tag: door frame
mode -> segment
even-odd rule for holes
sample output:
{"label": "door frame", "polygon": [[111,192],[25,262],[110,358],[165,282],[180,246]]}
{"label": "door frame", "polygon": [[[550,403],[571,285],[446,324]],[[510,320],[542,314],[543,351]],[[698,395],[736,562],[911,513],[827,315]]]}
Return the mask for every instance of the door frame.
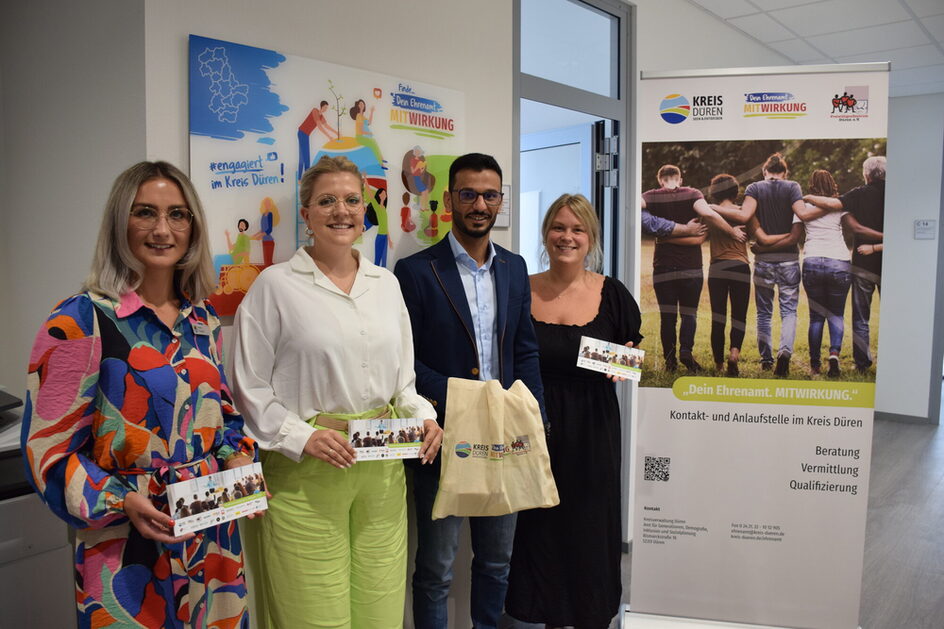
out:
{"label": "door frame", "polygon": [[[616,205],[621,233],[617,240],[617,262],[612,272],[635,296],[639,289],[639,208],[634,199],[638,192],[637,170],[639,151],[637,139],[635,98],[638,76],[636,65],[636,8],[634,4],[621,0],[567,0],[611,15],[619,19],[619,24],[612,36],[614,46],[618,48],[616,97],[609,97],[521,72],[521,0],[514,0],[513,15],[513,128],[512,149],[515,175],[511,185],[513,200],[520,196],[520,102],[522,98],[579,111],[601,118],[618,121],[621,132],[619,147],[618,201]],[[629,549],[630,475],[633,463],[631,429],[636,412],[635,386],[626,384],[618,388],[622,419],[622,513],[624,551]],[[512,223],[514,248],[518,251],[520,240],[520,222],[518,212],[513,212]]]}

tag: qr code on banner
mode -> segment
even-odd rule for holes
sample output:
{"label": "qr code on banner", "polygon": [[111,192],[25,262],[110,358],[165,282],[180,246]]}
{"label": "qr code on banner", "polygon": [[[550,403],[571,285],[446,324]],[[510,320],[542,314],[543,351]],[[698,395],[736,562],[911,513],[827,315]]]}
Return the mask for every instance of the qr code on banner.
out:
{"label": "qr code on banner", "polygon": [[645,461],[644,480],[649,481],[669,481],[671,457],[656,457],[646,456]]}

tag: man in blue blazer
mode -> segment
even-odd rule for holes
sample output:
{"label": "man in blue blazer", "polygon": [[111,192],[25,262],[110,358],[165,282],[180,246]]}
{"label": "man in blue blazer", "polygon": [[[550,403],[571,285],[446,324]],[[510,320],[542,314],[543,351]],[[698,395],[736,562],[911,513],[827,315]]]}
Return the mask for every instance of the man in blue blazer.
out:
{"label": "man in blue blazer", "polygon": [[[530,288],[525,259],[490,242],[489,234],[502,204],[502,170],[492,156],[474,153],[458,157],[450,167],[448,189],[443,196],[444,209],[452,212],[452,231],[441,242],[396,263],[395,271],[411,318],[415,352],[416,389],[436,406],[439,424],[444,424],[448,377],[484,380],[497,379],[506,389],[520,378],[544,408],[536,338],[530,316]],[[452,517],[434,521],[430,518],[438,486],[440,468],[438,459],[434,465],[414,466],[414,486],[418,539],[413,586],[414,625],[418,629],[445,629],[447,625],[447,601],[462,518]],[[473,627],[496,628],[504,603],[515,528],[516,514],[469,518],[473,551],[471,605]]]}

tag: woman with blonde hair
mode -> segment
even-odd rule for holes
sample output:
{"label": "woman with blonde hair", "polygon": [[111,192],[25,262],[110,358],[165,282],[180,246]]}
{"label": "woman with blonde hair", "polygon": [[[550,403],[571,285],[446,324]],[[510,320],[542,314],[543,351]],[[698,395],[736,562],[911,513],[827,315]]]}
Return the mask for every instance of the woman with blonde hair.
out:
{"label": "woman with blonde hair", "polygon": [[399,460],[357,462],[347,431],[348,420],[399,417],[424,419],[425,436],[420,453],[423,464],[434,460],[443,436],[431,404],[416,393],[411,325],[396,278],[352,248],[365,227],[362,174],[348,158],[326,156],[304,173],[300,182],[301,215],[313,244],[300,247],[290,260],[264,270],[253,284],[237,312],[234,372],[235,394],[252,434],[259,439],[268,487],[273,494],[267,517],[254,526],[252,568],[264,627],[402,627],[405,594],[407,537],[404,468]]}
{"label": "woman with blonde hair", "polygon": [[606,627],[618,610],[621,595],[620,440],[621,421],[613,377],[576,367],[582,335],[632,347],[640,342],[641,317],[636,301],[620,281],[597,273],[602,259],[599,222],[592,206],[584,196],[564,194],[551,205],[542,223],[543,248],[549,262],[549,270],[531,276],[532,314],[540,348],[541,375],[550,428],[548,444],[553,474],[560,494],[560,504],[553,508],[519,512],[506,603],[508,613],[519,620],[545,623],[552,626]]}
{"label": "woman with blonde hair", "polygon": [[191,182],[180,170],[165,162],[140,162],[122,173],[115,181],[107,203],[91,271],[82,292],[59,303],[38,333],[30,358],[27,401],[23,422],[22,443],[33,486],[52,511],[75,529],[75,569],[78,624],[83,627],[187,627],[249,627],[240,537],[235,521],[175,537],[165,485],[253,462],[255,443],[242,433],[242,420],[233,407],[223,371],[219,319],[205,299],[215,286],[205,217]]}

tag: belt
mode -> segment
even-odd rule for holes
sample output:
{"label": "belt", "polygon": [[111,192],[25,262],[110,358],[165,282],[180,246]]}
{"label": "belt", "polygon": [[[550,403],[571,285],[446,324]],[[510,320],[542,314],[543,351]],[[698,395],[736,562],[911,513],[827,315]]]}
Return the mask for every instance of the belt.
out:
{"label": "belt", "polygon": [[[185,463],[168,463],[152,468],[132,468],[111,470],[124,485],[133,491],[137,491],[137,487],[124,477],[131,476],[149,475],[149,492],[152,496],[163,494],[168,483],[176,481],[177,471],[194,467],[208,461],[215,463],[217,459],[209,453],[202,457]],[[174,478],[170,479],[172,471]]]}
{"label": "belt", "polygon": [[348,422],[351,420],[364,419],[387,419],[394,416],[394,410],[392,404],[387,405],[360,413],[319,413],[307,420],[310,425],[345,432],[348,428]]}

